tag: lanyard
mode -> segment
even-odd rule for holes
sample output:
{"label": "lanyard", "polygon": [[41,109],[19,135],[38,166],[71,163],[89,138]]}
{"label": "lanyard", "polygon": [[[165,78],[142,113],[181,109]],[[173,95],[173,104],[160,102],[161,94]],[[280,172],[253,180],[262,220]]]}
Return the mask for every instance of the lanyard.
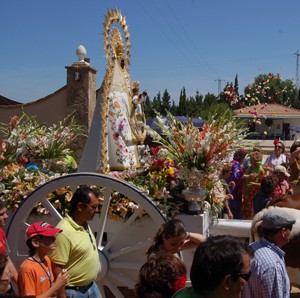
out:
{"label": "lanyard", "polygon": [[84,228],[87,232],[89,236],[90,240],[94,250],[96,250],[96,247],[94,243],[91,235],[89,229],[88,225],[87,225],[85,226],[84,227]]}
{"label": "lanyard", "polygon": [[51,276],[51,272],[48,265],[47,261],[45,259],[45,262],[47,270],[45,268],[43,265],[43,262],[38,260],[32,256],[30,257],[32,258],[34,262],[38,263],[46,274],[50,284],[50,288],[52,285]]}

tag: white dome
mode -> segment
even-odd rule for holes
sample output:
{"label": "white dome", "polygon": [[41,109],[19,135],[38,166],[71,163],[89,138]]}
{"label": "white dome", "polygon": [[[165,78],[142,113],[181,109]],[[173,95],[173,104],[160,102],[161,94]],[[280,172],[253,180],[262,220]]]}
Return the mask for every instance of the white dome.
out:
{"label": "white dome", "polygon": [[83,45],[79,45],[76,50],[76,54],[79,60],[80,61],[84,61],[85,56],[86,58],[87,53],[86,49]]}

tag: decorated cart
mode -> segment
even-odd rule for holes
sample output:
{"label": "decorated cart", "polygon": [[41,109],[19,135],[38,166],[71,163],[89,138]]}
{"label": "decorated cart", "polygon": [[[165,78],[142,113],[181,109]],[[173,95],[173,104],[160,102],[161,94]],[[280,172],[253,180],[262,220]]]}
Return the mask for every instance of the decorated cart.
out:
{"label": "decorated cart", "polygon": [[[53,128],[54,133],[49,139],[45,138],[45,130],[41,129],[40,133],[31,134],[38,129],[30,119],[26,119],[25,128],[35,126],[24,133],[31,136],[26,142],[20,129],[19,120],[15,119],[7,126],[8,137],[6,143],[2,143],[0,154],[3,160],[12,143],[17,144],[18,149],[27,150],[42,159],[38,173],[22,171],[13,163],[2,168],[1,172],[2,194],[1,198],[7,201],[13,211],[7,229],[7,236],[11,252],[11,257],[17,268],[28,255],[25,240],[25,230],[33,221],[44,220],[56,226],[68,209],[68,200],[78,185],[89,185],[101,192],[101,213],[90,223],[97,240],[101,266],[98,278],[98,284],[104,297],[104,286],[116,297],[125,297],[120,288],[134,288],[140,267],[146,260],[145,253],[160,225],[170,217],[177,216],[185,222],[188,230],[206,234],[214,218],[218,217],[222,209],[226,192],[220,176],[230,154],[239,147],[244,136],[243,129],[239,129],[234,121],[227,118],[210,119],[200,130],[190,121],[184,124],[170,114],[167,119],[157,115],[161,136],[152,129],[147,128],[143,108],[146,92],[139,94],[139,83],[131,80],[129,75],[130,45],[128,29],[125,19],[118,10],[110,10],[107,15],[104,24],[104,47],[107,60],[107,71],[96,104],[94,115],[84,151],[77,172],[69,170],[71,162],[66,145],[61,147],[59,141],[65,136],[67,142],[71,141],[77,128],[71,121],[71,130],[66,131],[70,126],[61,123],[62,129]],[[145,142],[147,132],[157,146],[151,150]],[[80,62],[84,63],[85,50],[81,46],[77,51]],[[63,174],[56,175],[52,165],[66,169]],[[52,148],[53,143],[47,145],[48,139],[57,140],[58,147]],[[49,154],[56,150],[61,152],[49,158]],[[58,155],[64,158],[63,162],[55,160]],[[186,255],[187,263],[191,263],[191,255]],[[45,160],[45,147],[50,152]]]}

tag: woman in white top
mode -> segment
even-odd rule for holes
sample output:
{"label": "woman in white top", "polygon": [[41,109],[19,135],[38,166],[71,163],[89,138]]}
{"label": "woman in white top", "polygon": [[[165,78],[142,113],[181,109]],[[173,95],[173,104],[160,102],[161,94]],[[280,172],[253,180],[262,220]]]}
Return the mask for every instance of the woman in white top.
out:
{"label": "woman in white top", "polygon": [[287,160],[285,152],[285,145],[280,141],[276,139],[275,141],[274,139],[274,153],[268,156],[263,166],[263,168],[271,174],[274,170],[274,169],[277,165],[281,165],[282,163],[286,163]]}

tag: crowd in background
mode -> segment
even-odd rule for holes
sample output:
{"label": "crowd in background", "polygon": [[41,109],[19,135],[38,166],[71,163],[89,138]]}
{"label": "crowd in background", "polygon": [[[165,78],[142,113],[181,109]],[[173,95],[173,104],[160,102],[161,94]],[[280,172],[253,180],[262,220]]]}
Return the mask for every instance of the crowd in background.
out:
{"label": "crowd in background", "polygon": [[299,180],[300,168],[300,142],[295,141],[291,147],[289,152],[286,152],[285,146],[282,141],[274,140],[274,152],[263,161],[263,154],[259,148],[253,148],[251,152],[247,152],[241,148],[234,153],[229,169],[224,170],[228,172],[225,180],[228,186],[228,192],[231,194],[226,205],[225,212],[229,218],[238,219],[252,219],[254,215],[264,208],[269,206],[282,199],[287,195],[295,194],[300,192],[300,184]]}

